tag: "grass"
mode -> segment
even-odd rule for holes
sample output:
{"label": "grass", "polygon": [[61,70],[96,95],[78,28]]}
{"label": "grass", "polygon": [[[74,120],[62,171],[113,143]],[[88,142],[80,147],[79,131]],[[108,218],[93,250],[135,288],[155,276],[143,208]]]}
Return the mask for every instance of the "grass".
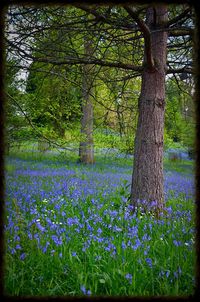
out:
{"label": "grass", "polygon": [[133,214],[127,199],[130,188],[132,162],[131,158],[105,157],[98,155],[94,166],[87,166],[76,163],[76,155],[68,155],[68,160],[64,155],[29,153],[31,152],[20,152],[11,154],[7,159],[6,180],[6,206],[5,229],[6,242],[5,265],[5,293],[11,295],[61,295],[80,296],[84,295],[101,296],[116,296],[189,295],[193,293],[194,287],[194,270],[195,264],[194,241],[194,214],[192,162],[176,163],[165,162],[165,213],[158,221],[151,215]]}

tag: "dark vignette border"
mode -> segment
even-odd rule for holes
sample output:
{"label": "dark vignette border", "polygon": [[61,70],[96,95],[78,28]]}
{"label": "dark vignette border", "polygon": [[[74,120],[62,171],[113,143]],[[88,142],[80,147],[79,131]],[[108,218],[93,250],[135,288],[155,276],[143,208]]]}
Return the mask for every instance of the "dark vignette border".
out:
{"label": "dark vignette border", "polygon": [[[53,302],[58,300],[59,301],[98,301],[102,300],[107,301],[116,300],[141,301],[194,301],[200,297],[200,37],[200,0],[163,0],[153,0],[155,1],[147,0],[126,1],[114,0],[107,1],[97,0],[87,0],[83,1],[69,0],[31,0],[33,1],[25,0],[1,0],[0,5],[0,301],[27,301],[25,300],[34,301],[45,301],[49,300]],[[196,87],[195,92],[195,119],[196,125],[195,148],[196,154],[195,177],[195,186],[196,190],[195,192],[196,214],[196,284],[194,296],[188,296],[166,297],[162,296],[158,297],[73,297],[40,297],[34,296],[26,297],[4,296],[4,277],[3,273],[4,269],[4,242],[3,229],[4,207],[4,192],[5,186],[4,163],[4,122],[5,118],[4,105],[6,101],[4,89],[4,70],[5,66],[4,61],[4,55],[5,51],[3,38],[4,26],[4,16],[6,9],[9,5],[45,5],[62,4],[60,5],[69,4],[79,4],[82,2],[89,4],[114,4],[112,5],[130,3],[155,3],[164,2],[170,4],[181,4],[186,3],[192,5],[195,11],[196,18],[195,23],[196,29],[194,39],[195,83]]]}

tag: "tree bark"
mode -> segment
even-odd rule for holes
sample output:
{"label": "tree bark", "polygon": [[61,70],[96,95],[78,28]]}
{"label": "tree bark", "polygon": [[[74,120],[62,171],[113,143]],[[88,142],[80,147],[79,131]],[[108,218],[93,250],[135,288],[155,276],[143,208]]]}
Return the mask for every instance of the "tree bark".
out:
{"label": "tree bark", "polygon": [[[167,46],[167,32],[155,31],[158,29],[167,21],[167,9],[165,5],[160,5],[153,8],[148,8],[146,18],[146,22],[151,31],[151,50],[145,48],[144,70],[142,74],[142,81],[141,92],[138,103],[139,111],[138,121],[134,149],[134,158],[131,193],[131,202],[135,211],[140,206],[145,211],[150,210],[151,206],[153,211],[158,213],[162,209],[164,200],[163,177],[163,145],[165,98],[165,73]],[[153,67],[148,65],[147,55],[149,55],[150,50],[153,58]]]}
{"label": "tree bark", "polygon": [[[83,65],[83,79],[82,94],[83,98],[82,103],[82,108],[81,131],[81,140],[79,148],[79,161],[86,164],[93,164],[94,162],[94,156],[93,133],[93,110],[92,95],[91,97],[94,78],[93,76],[94,69],[94,65]],[[93,53],[92,41],[91,40],[90,41],[88,35],[84,40],[84,44],[85,54],[90,60],[90,57]]]}

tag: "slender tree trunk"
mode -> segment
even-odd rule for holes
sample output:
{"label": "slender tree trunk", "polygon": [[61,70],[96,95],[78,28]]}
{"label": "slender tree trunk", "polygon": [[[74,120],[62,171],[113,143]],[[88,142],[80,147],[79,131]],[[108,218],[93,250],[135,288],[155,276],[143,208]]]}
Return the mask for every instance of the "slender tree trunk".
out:
{"label": "slender tree trunk", "polygon": [[[91,94],[92,92],[93,80],[94,82],[93,76],[94,66],[92,65],[84,65],[83,68],[83,79],[82,94],[83,98],[82,103],[82,108],[81,131],[81,140],[79,148],[79,158],[80,162],[88,164],[93,164],[94,162],[94,157],[93,134],[93,106]],[[87,37],[85,37],[84,44],[85,51],[85,55],[89,58],[93,53],[92,41]]]}
{"label": "slender tree trunk", "polygon": [[134,159],[131,194],[131,201],[134,207],[134,209],[141,206],[146,211],[152,204],[154,201],[154,211],[159,212],[163,205],[164,198],[163,181],[163,144],[164,122],[165,100],[165,74],[166,58],[167,36],[166,32],[157,31],[167,19],[167,10],[165,5],[160,5],[155,8],[149,8],[147,11],[147,24],[151,30],[156,30],[151,32],[151,51],[154,64],[154,68],[149,68],[147,61],[147,49],[145,49],[145,58],[144,62],[145,68],[142,77],[142,82],[141,93],[138,104],[139,108],[139,112],[137,128],[135,140]]}

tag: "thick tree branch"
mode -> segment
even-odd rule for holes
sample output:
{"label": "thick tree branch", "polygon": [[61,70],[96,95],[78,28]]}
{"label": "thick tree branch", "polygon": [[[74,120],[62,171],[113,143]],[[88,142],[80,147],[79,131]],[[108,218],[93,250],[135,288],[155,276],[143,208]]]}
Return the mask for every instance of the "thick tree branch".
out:
{"label": "thick tree branch", "polygon": [[74,58],[65,58],[61,60],[56,60],[49,58],[38,58],[33,60],[35,60],[35,61],[52,64],[53,65],[72,65],[81,64],[88,65],[92,64],[101,66],[118,68],[127,70],[131,70],[135,71],[140,72],[144,69],[142,68],[144,67],[131,64],[120,62],[102,61],[104,60],[96,59]]}
{"label": "thick tree branch", "polygon": [[76,7],[81,9],[87,13],[92,15],[96,18],[93,20],[89,20],[89,22],[91,21],[95,21],[95,23],[101,22],[105,24],[108,24],[112,26],[112,30],[114,28],[120,29],[119,28],[127,30],[138,30],[138,28],[136,26],[135,28],[131,25],[124,19],[119,19],[121,20],[114,18],[112,20],[111,16],[110,11],[109,9],[109,17],[108,14],[100,14],[94,7],[96,6],[90,6],[83,4],[77,4]]}
{"label": "thick tree branch", "polygon": [[88,13],[93,15],[94,17],[95,15],[96,21],[103,21],[107,23],[109,23],[107,18],[104,15],[100,14],[94,9],[90,6],[88,6],[83,4],[80,4],[76,5],[76,7],[81,9]]}
{"label": "thick tree branch", "polygon": [[134,10],[134,9],[127,5],[125,5],[124,8],[135,21],[138,25],[140,29],[143,34],[144,39],[145,43],[145,47],[147,64],[149,68],[150,69],[154,69],[154,62],[153,58],[152,53],[151,33],[149,28],[144,21],[139,18],[137,13]]}
{"label": "thick tree branch", "polygon": [[173,68],[167,67],[166,74],[180,74],[184,73],[193,74],[194,72],[192,68],[183,67],[181,68]]}
{"label": "thick tree branch", "polygon": [[177,22],[184,18],[186,16],[191,13],[191,9],[190,7],[188,8],[182,12],[182,13],[170,20],[166,23],[166,27],[168,27],[174,24],[177,24]]}
{"label": "thick tree branch", "polygon": [[[169,28],[165,27],[157,29],[151,31],[151,33],[161,32],[166,31],[164,32],[168,32],[168,36],[170,37],[177,36],[192,36],[194,32],[194,28],[184,27],[178,26],[180,27]],[[141,39],[141,36],[140,37]]]}
{"label": "thick tree branch", "polygon": [[165,30],[169,32],[169,36],[171,37],[180,36],[192,36],[194,33],[194,29],[192,28],[186,28],[182,27],[184,28],[178,27],[180,28],[176,27],[178,28],[169,28]]}

